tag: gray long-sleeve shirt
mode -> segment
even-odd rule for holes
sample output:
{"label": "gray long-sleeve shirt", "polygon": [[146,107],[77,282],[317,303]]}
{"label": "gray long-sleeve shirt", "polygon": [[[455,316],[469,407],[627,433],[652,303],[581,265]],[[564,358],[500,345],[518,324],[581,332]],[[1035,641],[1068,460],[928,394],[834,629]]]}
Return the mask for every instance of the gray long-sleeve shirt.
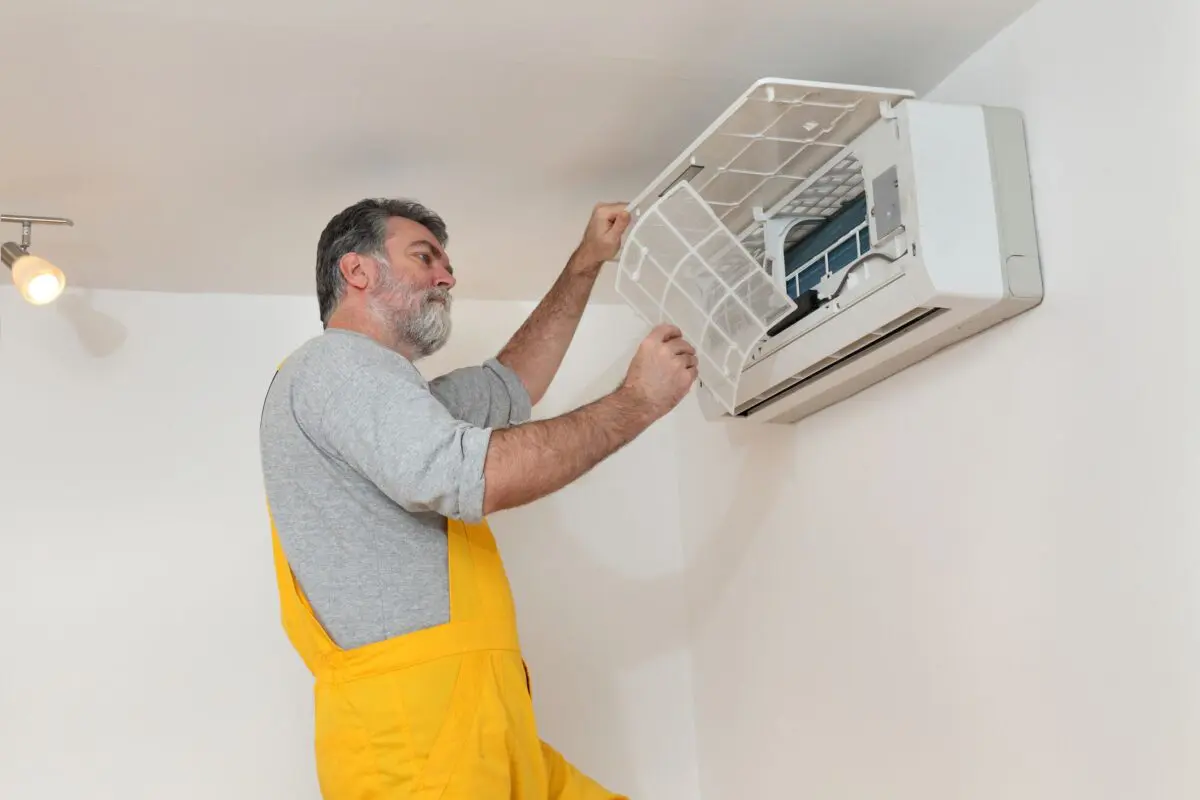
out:
{"label": "gray long-sleeve shirt", "polygon": [[427,381],[410,361],[361,334],[331,328],[298,348],[283,364],[268,391],[260,425],[261,459],[267,498],[287,560],[321,624],[340,647],[348,649],[447,622],[449,613],[446,517],[475,521],[482,519],[484,461],[492,429],[526,422],[532,413],[529,395],[515,374],[494,359]]}

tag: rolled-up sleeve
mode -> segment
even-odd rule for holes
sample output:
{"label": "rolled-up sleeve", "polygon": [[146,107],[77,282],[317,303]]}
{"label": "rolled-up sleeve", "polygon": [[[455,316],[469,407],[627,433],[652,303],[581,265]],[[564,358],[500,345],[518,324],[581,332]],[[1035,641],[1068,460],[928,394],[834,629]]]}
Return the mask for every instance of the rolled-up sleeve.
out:
{"label": "rolled-up sleeve", "polygon": [[446,407],[455,418],[482,427],[501,428],[524,423],[532,417],[532,405],[530,395],[517,373],[493,357],[481,365],[457,369],[430,381],[430,390]]}
{"label": "rolled-up sleeve", "polygon": [[435,512],[447,517],[475,523],[483,518],[484,468],[492,428],[455,418],[415,370],[375,369],[367,366],[349,374],[325,399],[313,435],[315,443],[373,482],[378,489],[409,512]]}

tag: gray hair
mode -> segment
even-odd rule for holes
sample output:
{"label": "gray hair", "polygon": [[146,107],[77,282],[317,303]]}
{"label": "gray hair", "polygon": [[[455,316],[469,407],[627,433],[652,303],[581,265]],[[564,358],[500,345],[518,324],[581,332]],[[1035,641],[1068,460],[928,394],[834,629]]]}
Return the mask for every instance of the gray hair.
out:
{"label": "gray hair", "polygon": [[345,209],[330,220],[319,238],[316,262],[316,283],[319,312],[323,326],[327,326],[332,313],[345,292],[345,282],[338,265],[343,256],[352,252],[370,256],[386,263],[385,245],[388,219],[395,217],[408,219],[426,227],[444,249],[448,237],[446,225],[439,215],[416,201],[404,199],[377,198],[363,200]]}

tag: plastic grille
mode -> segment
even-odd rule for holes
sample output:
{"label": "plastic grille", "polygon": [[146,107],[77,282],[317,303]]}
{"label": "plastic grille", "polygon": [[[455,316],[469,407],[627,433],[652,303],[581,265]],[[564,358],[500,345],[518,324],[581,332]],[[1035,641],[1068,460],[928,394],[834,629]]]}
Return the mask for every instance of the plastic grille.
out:
{"label": "plastic grille", "polygon": [[753,348],[761,341],[770,327],[793,311],[796,303],[777,287],[688,181],[680,181],[638,219],[627,235],[617,274],[616,290],[648,324],[670,323],[678,327],[699,354],[699,376],[705,387],[732,413],[734,409],[738,381]]}

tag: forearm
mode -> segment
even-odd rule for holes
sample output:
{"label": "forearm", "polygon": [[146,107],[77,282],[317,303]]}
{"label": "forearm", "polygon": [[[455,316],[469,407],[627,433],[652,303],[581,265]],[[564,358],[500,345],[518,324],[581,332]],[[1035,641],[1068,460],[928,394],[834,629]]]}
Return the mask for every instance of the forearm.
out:
{"label": "forearm", "polygon": [[602,265],[587,263],[577,249],[550,290],[498,355],[498,360],[517,374],[526,388],[534,405],[541,400],[559,369],[576,331]]}
{"label": "forearm", "polygon": [[485,462],[484,514],[526,504],[559,490],[580,477],[600,462],[627,444],[653,423],[657,416],[633,391],[624,387],[596,401],[564,415],[511,428],[493,431]]}

